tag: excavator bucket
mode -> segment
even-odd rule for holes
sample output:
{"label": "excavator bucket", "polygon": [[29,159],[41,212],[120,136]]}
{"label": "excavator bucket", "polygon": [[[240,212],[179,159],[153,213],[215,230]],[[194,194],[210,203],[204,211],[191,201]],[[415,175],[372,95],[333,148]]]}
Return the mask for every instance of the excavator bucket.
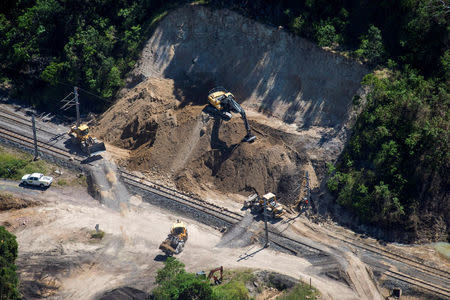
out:
{"label": "excavator bucket", "polygon": [[93,144],[89,146],[88,145],[88,150],[89,156],[93,156],[98,155],[106,151],[106,148],[104,143],[102,142],[97,142]]}
{"label": "excavator bucket", "polygon": [[171,246],[171,243],[168,239],[160,244],[159,249],[163,251],[166,255],[170,256],[174,254],[176,250]]}
{"label": "excavator bucket", "polygon": [[242,141],[245,142],[251,143],[255,141],[256,137],[256,136],[249,134],[250,135],[246,135],[243,139]]}

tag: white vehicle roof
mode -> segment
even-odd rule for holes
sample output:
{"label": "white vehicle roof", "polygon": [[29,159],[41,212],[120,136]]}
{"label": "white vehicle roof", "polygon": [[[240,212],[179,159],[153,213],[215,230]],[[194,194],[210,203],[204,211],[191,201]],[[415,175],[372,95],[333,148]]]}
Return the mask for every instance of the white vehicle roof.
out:
{"label": "white vehicle roof", "polygon": [[37,177],[39,178],[44,175],[41,173],[33,173],[29,176],[32,177]]}
{"label": "white vehicle roof", "polygon": [[268,193],[263,196],[264,198],[269,200],[270,199],[276,196],[274,195],[276,194],[274,194],[270,192]]}

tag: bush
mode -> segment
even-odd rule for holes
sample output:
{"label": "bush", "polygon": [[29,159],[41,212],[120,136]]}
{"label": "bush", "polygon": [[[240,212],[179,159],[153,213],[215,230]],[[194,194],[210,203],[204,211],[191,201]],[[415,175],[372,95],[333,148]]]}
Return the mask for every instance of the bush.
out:
{"label": "bush", "polygon": [[281,296],[276,299],[281,300],[300,300],[313,299],[317,299],[319,295],[318,291],[314,288],[310,288],[307,284],[303,283],[299,283],[291,290],[285,293]]}
{"label": "bush", "polygon": [[18,245],[16,241],[16,237],[7,231],[6,231],[4,227],[0,226],[0,299],[10,300],[11,299],[19,299],[20,295],[18,289],[19,281],[16,272],[15,260],[16,260],[18,253]]}
{"label": "bush", "polygon": [[218,286],[214,287],[214,291],[213,293],[216,299],[225,300],[245,300],[249,299],[248,292],[248,291],[243,281],[233,280]]}
{"label": "bush", "polygon": [[21,179],[22,175],[29,174],[36,172],[42,173],[46,173],[47,169],[46,163],[42,160],[33,161],[32,156],[28,154],[11,154],[1,149],[0,150],[0,178],[17,179],[15,180]]}

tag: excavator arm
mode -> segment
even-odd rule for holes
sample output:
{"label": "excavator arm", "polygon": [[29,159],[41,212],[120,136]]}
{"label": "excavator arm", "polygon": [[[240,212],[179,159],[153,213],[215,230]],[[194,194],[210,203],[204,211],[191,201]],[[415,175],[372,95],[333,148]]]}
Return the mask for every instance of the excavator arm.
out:
{"label": "excavator arm", "polygon": [[234,100],[234,98],[230,96],[226,98],[231,111],[235,112],[240,114],[245,126],[247,133],[243,140],[243,141],[248,142],[252,142],[257,138],[251,133],[251,129],[247,120],[245,111],[241,106],[241,105]]}

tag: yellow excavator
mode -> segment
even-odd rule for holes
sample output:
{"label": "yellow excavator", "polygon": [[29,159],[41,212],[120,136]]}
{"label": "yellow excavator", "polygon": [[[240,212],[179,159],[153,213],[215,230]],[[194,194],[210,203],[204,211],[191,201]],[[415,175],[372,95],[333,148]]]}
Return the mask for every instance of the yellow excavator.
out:
{"label": "yellow excavator", "polygon": [[86,124],[82,124],[78,125],[73,125],[68,133],[71,139],[72,143],[80,145],[81,150],[90,156],[98,155],[106,150],[104,143],[96,140],[98,139],[89,135],[89,126]]}
{"label": "yellow excavator", "polygon": [[246,113],[239,103],[237,103],[232,93],[228,92],[225,88],[221,87],[217,87],[209,91],[208,96],[209,105],[205,106],[205,112],[218,117],[226,121],[230,120],[232,117],[232,112],[240,114],[245,126],[247,133],[242,141],[252,143],[256,138],[252,133],[246,117]]}
{"label": "yellow excavator", "polygon": [[163,251],[167,256],[171,256],[174,254],[178,254],[182,252],[185,244],[188,238],[188,234],[186,226],[183,222],[177,220],[173,225],[169,234],[167,238],[163,241],[159,247],[159,249]]}

